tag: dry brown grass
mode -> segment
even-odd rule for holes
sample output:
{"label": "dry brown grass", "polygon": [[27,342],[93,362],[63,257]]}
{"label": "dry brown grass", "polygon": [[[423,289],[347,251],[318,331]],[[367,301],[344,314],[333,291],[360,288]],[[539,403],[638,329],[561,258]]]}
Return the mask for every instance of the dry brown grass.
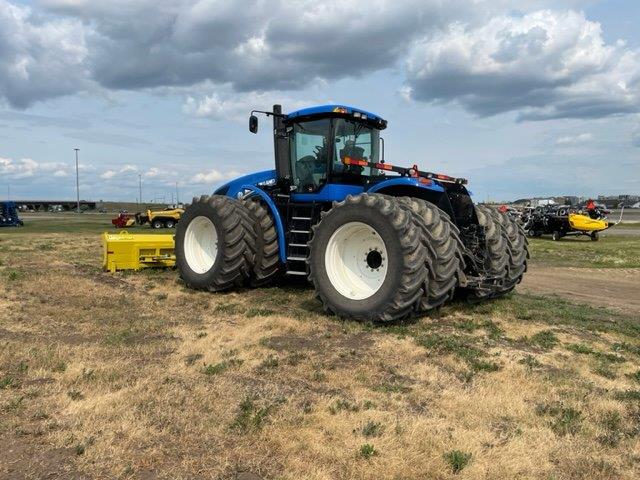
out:
{"label": "dry brown grass", "polygon": [[[113,275],[99,271],[100,239],[87,233],[70,241],[60,234],[0,234],[0,450],[9,451],[0,467],[0,477],[39,478],[52,471],[62,478],[236,478],[239,472],[251,472],[265,479],[557,478],[562,479],[638,478],[640,474],[640,418],[639,381],[632,375],[640,369],[639,325],[632,319],[605,311],[572,307],[555,299],[542,300],[520,295],[474,308],[460,303],[446,308],[439,317],[423,318],[409,325],[378,326],[362,325],[324,316],[309,289],[292,286],[214,294],[184,290],[173,271]],[[456,450],[472,456],[456,473],[446,455]]]}

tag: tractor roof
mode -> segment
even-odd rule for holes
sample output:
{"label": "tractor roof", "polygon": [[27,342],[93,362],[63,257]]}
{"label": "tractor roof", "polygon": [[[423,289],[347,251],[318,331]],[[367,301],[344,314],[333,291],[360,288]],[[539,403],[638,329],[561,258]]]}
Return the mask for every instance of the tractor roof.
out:
{"label": "tractor roof", "polygon": [[379,129],[385,129],[388,122],[376,114],[354,107],[344,105],[328,104],[300,109],[290,113],[286,116],[287,120],[295,120],[303,118],[337,116],[350,118],[358,120],[364,120]]}

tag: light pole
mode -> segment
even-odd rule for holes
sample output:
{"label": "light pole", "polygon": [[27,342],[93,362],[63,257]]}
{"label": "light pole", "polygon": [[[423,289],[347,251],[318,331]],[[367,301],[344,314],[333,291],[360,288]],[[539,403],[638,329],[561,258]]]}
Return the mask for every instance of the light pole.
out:
{"label": "light pole", "polygon": [[75,153],[76,177],[76,181],[77,201],[77,213],[80,213],[80,205],[79,186],[79,176],[78,157],[78,153],[79,149],[74,147]]}
{"label": "light pole", "polygon": [[141,178],[141,174],[139,174],[139,204],[142,204],[142,195]]}
{"label": "light pole", "polygon": [[179,205],[178,187],[178,181],[175,182],[176,188],[176,205]]}

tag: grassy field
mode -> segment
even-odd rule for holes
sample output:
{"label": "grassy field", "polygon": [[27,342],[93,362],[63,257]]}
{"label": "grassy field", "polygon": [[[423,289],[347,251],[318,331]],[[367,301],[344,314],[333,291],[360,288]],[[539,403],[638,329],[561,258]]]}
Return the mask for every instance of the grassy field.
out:
{"label": "grassy field", "polygon": [[612,234],[595,243],[586,237],[566,237],[556,243],[549,237],[530,239],[530,249],[533,261],[547,265],[562,266],[608,268],[640,268],[640,236],[617,236]]}
{"label": "grassy field", "polygon": [[[247,471],[265,479],[429,479],[465,478],[632,479],[640,477],[640,324],[636,318],[598,308],[574,305],[561,299],[519,294],[481,305],[451,304],[435,315],[402,325],[366,325],[325,316],[309,289],[286,283],[278,287],[213,294],[184,289],[173,270],[111,275],[100,271],[101,251],[98,234],[105,224],[87,216],[72,227],[54,221],[0,233],[0,451],[4,452],[0,478],[42,478],[54,471],[54,478],[241,478]],[[533,241],[535,262],[581,262],[582,254],[557,253],[568,242]],[[610,258],[602,265],[615,267],[620,260],[634,265],[627,251],[639,243],[610,246],[609,239],[582,244]],[[64,233],[79,228],[73,238]]]}
{"label": "grassy field", "polygon": [[[67,213],[48,213],[46,214],[21,214],[20,216],[24,223],[24,227],[14,228],[7,228],[0,231],[0,234],[13,235],[64,233],[80,234],[101,233],[105,231],[114,232],[119,231],[113,227],[111,221],[117,214],[83,213],[84,214]],[[136,231],[146,233],[166,233],[170,230],[165,229],[153,230],[147,225],[142,226],[135,226],[128,229],[131,232]]]}

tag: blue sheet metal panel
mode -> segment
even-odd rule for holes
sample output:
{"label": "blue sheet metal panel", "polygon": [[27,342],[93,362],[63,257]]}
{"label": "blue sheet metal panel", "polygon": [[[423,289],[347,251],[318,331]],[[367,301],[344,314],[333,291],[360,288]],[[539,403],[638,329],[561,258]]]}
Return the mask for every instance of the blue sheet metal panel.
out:
{"label": "blue sheet metal panel", "polygon": [[242,191],[245,185],[256,185],[256,184],[276,179],[276,174],[275,170],[266,170],[239,177],[223,185],[214,191],[214,194],[220,194],[236,198],[238,193]]}
{"label": "blue sheet metal panel", "polygon": [[375,193],[387,187],[396,186],[408,186],[422,188],[438,192],[444,192],[445,190],[442,186],[434,182],[430,184],[425,184],[420,182],[419,179],[410,177],[401,177],[399,178],[394,178],[377,183],[371,186],[367,191],[369,193]]}
{"label": "blue sheet metal panel", "polygon": [[305,108],[287,114],[288,119],[313,115],[318,115],[330,113],[333,113],[336,108],[345,109],[349,115],[355,112],[367,115],[368,119],[379,120],[384,120],[378,115],[355,107],[343,105],[330,104],[328,105],[323,105]]}
{"label": "blue sheet metal panel", "polygon": [[291,195],[292,201],[303,202],[324,202],[341,201],[345,199],[347,195],[356,195],[362,193],[364,189],[362,186],[337,184],[326,184],[319,192],[313,193],[295,193]]}

